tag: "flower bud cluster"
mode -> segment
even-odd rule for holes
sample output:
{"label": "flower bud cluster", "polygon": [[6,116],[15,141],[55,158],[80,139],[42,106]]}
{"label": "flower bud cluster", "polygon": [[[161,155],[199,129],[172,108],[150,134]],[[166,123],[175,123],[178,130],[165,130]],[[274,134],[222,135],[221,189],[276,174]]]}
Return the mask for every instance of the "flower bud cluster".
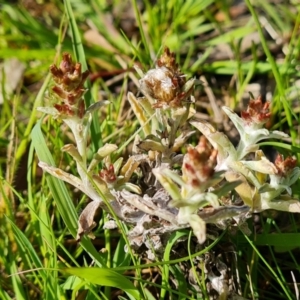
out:
{"label": "flower bud cluster", "polygon": [[210,144],[208,144],[207,140],[203,135],[200,139],[199,143],[196,147],[188,146],[187,150],[187,154],[184,156],[182,168],[183,179],[190,185],[194,187],[199,187],[207,182],[211,178],[215,171],[214,169],[216,164],[217,151],[213,149]]}
{"label": "flower bud cluster", "polygon": [[85,110],[84,100],[82,98],[86,90],[84,87],[84,83],[89,73],[88,71],[82,72],[80,63],[73,63],[71,56],[68,52],[63,54],[63,59],[61,62],[59,68],[55,65],[50,66],[50,71],[56,84],[52,89],[62,103],[57,103],[53,105],[61,115],[73,116],[76,115],[80,118],[82,118],[84,114]]}
{"label": "flower bud cluster", "polygon": [[250,100],[246,111],[241,111],[241,116],[246,125],[254,124],[258,124],[260,125],[266,123],[269,119],[271,115],[269,108],[270,106],[270,102],[266,102],[263,104],[261,95],[258,98],[254,100]]}
{"label": "flower bud cluster", "polygon": [[157,108],[168,107],[182,107],[187,99],[191,94],[192,90],[192,86],[186,86],[186,81],[185,76],[180,70],[177,63],[175,61],[175,54],[170,52],[171,51],[166,47],[162,55],[158,60],[156,64],[156,68],[148,71],[140,80],[140,87],[142,92],[146,95],[150,96],[154,102],[153,106]]}
{"label": "flower bud cluster", "polygon": [[293,170],[297,165],[297,161],[296,159],[291,157],[287,157],[285,160],[283,157],[283,155],[278,154],[276,158],[274,163],[277,170],[277,174],[281,176],[288,177]]}
{"label": "flower bud cluster", "polygon": [[115,173],[114,166],[112,163],[107,169],[105,165],[103,168],[99,173],[100,178],[106,182],[107,183],[113,183],[115,182],[117,178]]}

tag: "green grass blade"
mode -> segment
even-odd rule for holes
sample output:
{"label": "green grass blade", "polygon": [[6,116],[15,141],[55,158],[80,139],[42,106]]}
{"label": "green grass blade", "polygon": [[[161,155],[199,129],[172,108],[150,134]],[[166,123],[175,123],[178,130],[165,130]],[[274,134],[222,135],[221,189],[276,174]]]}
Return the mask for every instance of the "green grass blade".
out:
{"label": "green grass blade", "polygon": [[135,15],[137,21],[141,36],[142,41],[145,48],[146,55],[149,57],[150,57],[150,52],[148,44],[144,30],[144,28],[141,19],[140,13],[138,7],[137,1],[136,0],[132,0],[132,4],[134,9]]}
{"label": "green grass blade", "polygon": [[[49,271],[43,270],[44,267],[31,243],[26,236],[12,221],[8,219],[14,234],[15,239],[18,245],[19,252],[21,255],[23,263],[24,263],[33,269],[38,269],[37,273],[40,277],[35,276],[34,272],[33,278],[37,278],[33,281],[39,282],[39,286],[43,286],[44,295],[43,293],[43,299],[48,300],[56,300],[59,294],[59,289],[57,285],[56,275],[53,273],[57,271]],[[48,259],[48,267],[52,267],[56,266],[56,255],[52,255],[52,249],[50,249]],[[16,285],[18,282],[18,280],[14,280]],[[23,290],[19,288],[15,288],[15,290]],[[25,298],[18,298],[21,299],[27,299]],[[14,277],[17,275],[13,275],[13,279]]]}
{"label": "green grass blade", "polygon": [[268,270],[269,268],[269,270],[281,287],[285,294],[287,298],[287,299],[292,300],[292,299],[289,292],[287,288],[281,280],[273,269],[268,262],[267,262],[263,256],[255,246],[253,242],[247,237],[249,236],[244,235],[245,238],[251,246],[255,252],[256,254],[261,260],[265,265]]}
{"label": "green grass blade", "polygon": [[275,142],[272,141],[268,142],[264,142],[257,144],[260,146],[273,146],[273,147],[285,149],[290,151],[294,153],[300,153],[300,147],[295,146],[279,142]]}
{"label": "green grass blade", "polygon": [[[70,198],[67,190],[63,182],[52,177],[47,175],[47,181],[52,193],[54,199],[62,199],[57,204],[60,212],[63,218],[66,225],[73,236],[76,236],[77,220],[77,214],[73,203]],[[47,146],[41,131],[41,120],[35,126],[32,131],[32,141],[35,149],[38,156],[39,160],[47,163],[53,166],[55,166],[54,160]]]}
{"label": "green grass blade", "polygon": [[30,134],[33,127],[36,121],[36,109],[40,104],[47,88],[51,77],[50,74],[49,74],[44,82],[42,87],[39,92],[35,100],[31,115],[24,133],[24,136],[16,152],[16,158],[17,162],[19,161],[25,152],[27,148],[27,146],[30,140]]}
{"label": "green grass blade", "polygon": [[[31,243],[23,232],[16,226],[14,222],[7,218],[7,220],[10,224],[14,233],[14,236],[19,248],[24,250],[24,255],[26,255],[22,258],[25,260],[26,259],[31,264],[32,268],[43,268],[43,265],[38,256]],[[39,270],[40,276],[45,279],[46,274],[44,270]]]}
{"label": "green grass blade", "polygon": [[7,292],[2,289],[1,284],[0,287],[0,299],[7,300],[12,300],[14,299],[10,297]]}
{"label": "green grass blade", "polygon": [[[69,195],[65,185],[61,180],[57,179],[50,175],[46,175],[47,181],[49,187],[54,200],[63,219],[68,229],[74,238],[76,236],[77,222],[78,217],[72,200]],[[32,141],[38,156],[39,160],[45,162],[50,165],[54,166],[54,160],[47,146],[41,131],[41,121],[39,121],[33,129],[31,136],[32,136]],[[105,265],[105,261],[96,250],[88,238],[84,237],[81,242],[82,245],[89,254],[91,256],[101,265]]]}
{"label": "green grass blade", "polygon": [[124,291],[129,295],[130,295],[136,299],[140,299],[140,294],[131,281],[124,276],[110,269],[96,268],[68,268],[60,270],[61,272],[77,276],[84,279],[85,281],[99,285],[103,286],[116,287]]}
{"label": "green grass blade", "polygon": [[[169,239],[165,249],[163,260],[165,262],[169,261],[170,259],[170,254],[173,246],[178,239],[188,234],[187,233],[186,231],[176,231],[178,232],[174,232]],[[168,286],[169,279],[170,265],[165,265],[163,266],[162,279],[162,285],[166,287]],[[164,299],[166,295],[167,290],[163,288],[162,287],[160,295],[160,299]]]}
{"label": "green grass blade", "polygon": [[[12,278],[13,287],[14,293],[15,291],[14,299],[19,300],[26,300],[25,292],[23,286],[21,279],[18,275],[14,275]],[[18,271],[15,261],[14,260],[10,266],[10,271],[12,274],[16,274]]]}

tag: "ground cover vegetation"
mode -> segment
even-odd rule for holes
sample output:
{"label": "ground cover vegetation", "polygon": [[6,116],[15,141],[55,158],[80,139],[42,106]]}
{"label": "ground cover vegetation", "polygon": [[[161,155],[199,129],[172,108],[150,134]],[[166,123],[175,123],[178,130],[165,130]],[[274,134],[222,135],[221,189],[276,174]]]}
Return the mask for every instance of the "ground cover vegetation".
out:
{"label": "ground cover vegetation", "polygon": [[299,299],[299,233],[300,192],[299,175],[299,41],[300,7],[297,2],[276,0],[262,1],[159,1],[19,1],[1,4],[0,41],[1,45],[0,132],[0,299]]}

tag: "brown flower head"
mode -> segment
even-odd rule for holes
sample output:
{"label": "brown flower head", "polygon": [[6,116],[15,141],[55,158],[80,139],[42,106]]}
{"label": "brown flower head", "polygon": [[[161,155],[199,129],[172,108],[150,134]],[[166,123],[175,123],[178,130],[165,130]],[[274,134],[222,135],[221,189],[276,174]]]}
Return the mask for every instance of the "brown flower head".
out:
{"label": "brown flower head", "polygon": [[241,116],[245,123],[250,124],[256,123],[257,124],[262,124],[266,123],[269,119],[271,115],[269,108],[270,104],[270,102],[268,102],[262,103],[262,98],[260,95],[258,98],[254,100],[250,100],[246,111],[242,111]]}
{"label": "brown flower head", "polygon": [[297,160],[291,157],[286,157],[288,158],[284,159],[283,155],[278,154],[276,158],[274,163],[279,175],[286,177],[296,166],[297,164]]}
{"label": "brown flower head", "polygon": [[193,85],[186,90],[185,87],[186,81],[185,76],[180,70],[177,63],[175,61],[175,54],[171,52],[168,48],[165,48],[164,52],[158,60],[156,64],[156,68],[148,71],[140,81],[141,89],[144,94],[148,95],[153,98],[156,102],[153,107],[160,108],[164,106],[175,107],[182,107],[183,103],[182,102],[187,100],[187,99],[191,94],[193,87]]}
{"label": "brown flower head", "polygon": [[50,66],[50,71],[56,84],[52,89],[54,93],[58,96],[62,102],[54,105],[54,106],[61,114],[71,116],[78,115],[76,116],[83,117],[85,108],[84,107],[84,102],[82,98],[86,90],[84,87],[84,83],[89,73],[88,71],[82,72],[80,63],[73,63],[71,57],[70,53],[64,53],[63,58],[60,64],[59,68],[54,65]]}
{"label": "brown flower head", "polygon": [[185,181],[192,186],[196,187],[200,185],[210,179],[214,173],[214,168],[216,165],[217,150],[213,149],[210,144],[208,144],[207,140],[203,135],[200,139],[199,144],[195,147],[189,146],[183,160],[183,165],[182,170]]}
{"label": "brown flower head", "polygon": [[103,168],[99,173],[100,178],[104,180],[106,183],[110,184],[115,182],[117,178],[116,177],[114,167],[112,163],[109,167],[105,167],[105,165]]}

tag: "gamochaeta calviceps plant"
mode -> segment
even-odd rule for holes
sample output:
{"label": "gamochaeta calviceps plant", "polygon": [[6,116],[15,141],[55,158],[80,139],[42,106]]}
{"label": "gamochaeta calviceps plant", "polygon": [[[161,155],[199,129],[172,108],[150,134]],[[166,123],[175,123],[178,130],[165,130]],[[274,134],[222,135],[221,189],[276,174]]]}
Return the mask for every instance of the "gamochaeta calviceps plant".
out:
{"label": "gamochaeta calviceps plant", "polygon": [[[191,228],[200,244],[206,240],[206,224],[211,223],[224,227],[229,221],[231,225],[242,225],[251,213],[271,209],[299,213],[300,209],[299,200],[293,199],[291,187],[299,177],[300,171],[294,158],[290,157],[284,158],[280,153],[273,163],[265,156],[258,143],[267,139],[284,139],[289,136],[280,131],[270,131],[263,127],[270,117],[269,102],[263,103],[260,97],[250,100],[247,108],[239,116],[227,107],[223,107],[223,111],[230,119],[240,135],[239,144],[235,147],[224,133],[217,131],[211,123],[195,120],[194,98],[195,78],[189,79],[183,74],[175,61],[175,55],[166,48],[155,64],[154,68],[144,72],[136,67],[139,77],[139,86],[142,96],[137,97],[129,91],[127,98],[140,125],[141,130],[136,133],[132,148],[132,153],[125,159],[121,157],[111,160],[120,145],[105,143],[88,161],[87,152],[90,126],[93,114],[100,107],[107,105],[107,101],[100,101],[87,108],[83,99],[85,91],[84,83],[88,76],[88,71],[82,72],[80,64],[72,61],[70,54],[65,53],[59,66],[54,65],[50,67],[54,85],[50,93],[54,106],[40,107],[39,110],[61,120],[68,126],[74,137],[74,144],[64,145],[61,150],[69,154],[77,165],[77,174],[72,174],[41,161],[39,165],[44,171],[72,185],[84,193],[91,200],[79,216],[77,238],[91,231],[95,225],[94,218],[95,211],[100,207],[111,214],[110,228],[115,226],[114,217],[131,226],[127,236],[131,247],[138,251],[143,246],[146,250],[149,258],[153,258],[153,251],[159,252],[163,250],[168,237],[175,231],[182,228]],[[186,141],[199,130],[202,134],[198,144],[190,145]]]}

